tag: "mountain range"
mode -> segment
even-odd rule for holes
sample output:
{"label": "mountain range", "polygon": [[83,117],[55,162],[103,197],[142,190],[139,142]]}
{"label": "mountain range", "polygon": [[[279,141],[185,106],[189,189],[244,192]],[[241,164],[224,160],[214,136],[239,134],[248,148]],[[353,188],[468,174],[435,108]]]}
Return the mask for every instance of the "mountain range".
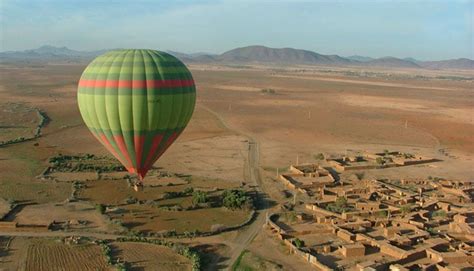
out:
{"label": "mountain range", "polygon": [[[397,68],[415,68],[438,69],[474,69],[474,60],[464,58],[436,61],[420,61],[413,58],[400,58],[390,57],[374,58],[356,55],[352,56],[344,57],[336,55],[326,55],[317,53],[312,51],[290,48],[273,48],[257,45],[233,49],[218,55],[203,53],[197,53],[189,54],[171,51],[166,51],[187,63],[258,63],[291,64],[320,65],[329,66],[353,66],[374,67]],[[20,51],[12,51],[0,52],[0,62],[11,61],[57,60],[78,61],[87,61],[109,50],[87,51],[79,51],[70,49],[66,47],[57,47],[46,45],[36,49]]]}

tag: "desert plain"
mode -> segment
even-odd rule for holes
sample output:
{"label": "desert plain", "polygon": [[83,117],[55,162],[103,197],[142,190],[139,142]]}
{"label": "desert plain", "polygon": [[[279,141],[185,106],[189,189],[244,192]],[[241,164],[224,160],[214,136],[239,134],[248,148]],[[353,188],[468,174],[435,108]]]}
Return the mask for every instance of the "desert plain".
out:
{"label": "desert plain", "polygon": [[[286,189],[276,176],[291,165],[317,162],[316,156],[322,153],[325,157],[386,150],[417,154],[438,159],[436,163],[379,170],[364,170],[364,178],[438,178],[468,180],[473,178],[474,130],[474,75],[472,70],[443,70],[359,67],[333,67],[296,65],[226,64],[188,63],[197,87],[197,104],[193,117],[183,134],[155,164],[155,169],[145,181],[144,191],[134,192],[125,180],[102,173],[99,179],[94,172],[57,173],[50,178],[38,178],[49,164],[49,158],[59,155],[92,155],[114,159],[94,138],[82,121],[76,101],[76,86],[86,63],[48,62],[34,63],[5,63],[0,65],[0,141],[34,135],[37,121],[36,109],[47,114],[48,121],[37,138],[0,147],[0,219],[22,225],[48,225],[54,221],[66,221],[69,226],[60,230],[27,228],[23,231],[0,227],[0,270],[51,270],[41,260],[44,255],[62,253],[63,259],[53,258],[58,267],[70,270],[106,270],[113,269],[101,252],[101,240],[114,240],[123,236],[175,231],[178,236],[166,236],[170,240],[188,245],[201,253],[203,269],[267,270],[313,270],[314,266],[297,257],[290,256],[290,251],[276,238],[263,228],[267,215],[289,200],[282,192]],[[192,268],[190,260],[163,246],[153,248],[151,244],[110,241],[112,263],[126,261],[132,270],[180,270]],[[183,191],[186,187],[206,191],[213,197],[224,189],[243,188],[250,193],[257,193],[256,210],[229,210],[223,207],[187,209],[191,204],[191,196],[185,196],[175,199],[156,199],[164,193]],[[195,231],[206,232],[221,226],[231,227],[242,223],[243,227],[207,236],[178,237]],[[71,236],[92,239],[70,245],[58,240]],[[99,203],[112,209],[102,214],[95,209]],[[342,172],[340,178],[353,178],[352,173]],[[81,260],[95,258],[81,269]],[[69,201],[73,190],[77,201]],[[88,221],[83,227],[74,221]],[[144,204],[130,203],[127,199],[136,200]],[[179,205],[183,210],[172,209]]]}

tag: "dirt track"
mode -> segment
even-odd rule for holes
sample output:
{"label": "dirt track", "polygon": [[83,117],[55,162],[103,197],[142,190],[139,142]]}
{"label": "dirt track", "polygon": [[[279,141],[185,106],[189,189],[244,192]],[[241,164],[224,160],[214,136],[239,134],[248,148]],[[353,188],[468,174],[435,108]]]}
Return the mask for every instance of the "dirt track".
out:
{"label": "dirt track", "polygon": [[[248,160],[246,164],[246,181],[255,185],[260,197],[257,200],[257,210],[256,217],[253,223],[239,231],[238,235],[231,242],[226,242],[231,248],[227,255],[222,255],[221,258],[228,258],[222,264],[227,267],[226,270],[230,270],[232,266],[239,256],[250,244],[256,236],[262,229],[265,223],[266,217],[266,209],[269,207],[267,203],[263,198],[265,191],[260,171],[259,156],[259,145],[257,141],[246,134],[245,136],[249,138],[249,142]],[[240,134],[243,132],[232,130],[222,117],[208,108],[205,108],[210,112],[215,115],[226,128]],[[216,258],[213,262],[217,262],[220,258]],[[216,264],[214,263],[210,265]]]}

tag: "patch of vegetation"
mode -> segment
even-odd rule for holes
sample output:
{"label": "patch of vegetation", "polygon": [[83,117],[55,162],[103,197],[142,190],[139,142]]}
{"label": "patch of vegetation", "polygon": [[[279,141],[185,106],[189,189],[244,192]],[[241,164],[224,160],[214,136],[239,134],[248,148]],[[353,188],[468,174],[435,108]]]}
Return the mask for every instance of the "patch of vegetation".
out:
{"label": "patch of vegetation", "polygon": [[114,261],[112,255],[112,250],[108,243],[106,241],[102,240],[98,240],[97,243],[101,248],[106,259],[107,264],[115,268],[119,271],[125,271],[129,270],[129,268],[128,263],[124,262]]}
{"label": "patch of vegetation", "polygon": [[434,211],[431,215],[431,217],[434,217],[432,218],[437,217],[444,218],[448,215],[447,214],[444,210],[436,210],[438,211]]}
{"label": "patch of vegetation", "polygon": [[246,253],[250,252],[249,251],[245,249],[246,250],[243,250],[237,259],[232,266],[232,271],[242,270],[241,264],[242,260],[242,259]]}
{"label": "patch of vegetation", "polygon": [[202,191],[194,191],[192,195],[192,201],[194,205],[207,203],[209,201],[208,194],[206,192]]}
{"label": "patch of vegetation", "polygon": [[409,213],[410,211],[411,213],[411,205],[407,204],[408,205],[404,205],[400,207],[400,212],[401,210],[402,215],[405,215]]}
{"label": "patch of vegetation", "polygon": [[276,94],[276,91],[274,89],[268,88],[264,88],[266,89],[261,89],[261,92],[264,94],[268,94],[272,95]]}
{"label": "patch of vegetation", "polygon": [[313,155],[313,158],[317,160],[324,160],[325,158],[324,154],[323,153],[320,153]]}
{"label": "patch of vegetation", "polygon": [[240,189],[236,189],[234,190],[225,190],[222,195],[222,206],[232,210],[237,209],[251,209],[253,208],[253,204],[252,200],[246,193],[246,192]]}
{"label": "patch of vegetation", "polygon": [[58,172],[100,172],[106,172],[125,171],[125,168],[115,160],[104,157],[98,157],[92,154],[78,155],[64,155],[60,154],[57,156],[52,157],[48,160],[51,166],[51,172],[57,171]]}
{"label": "patch of vegetation", "polygon": [[95,207],[98,212],[102,214],[104,214],[106,209],[106,206],[102,204],[96,204]]}
{"label": "patch of vegetation", "polygon": [[300,248],[304,247],[305,244],[304,241],[298,238],[295,238],[293,241],[294,245],[298,248]]}
{"label": "patch of vegetation", "polygon": [[326,210],[337,213],[341,214],[342,213],[350,211],[352,208],[348,205],[347,200],[345,197],[338,197],[334,203],[330,203],[326,206]]}
{"label": "patch of vegetation", "polygon": [[281,214],[280,216],[282,220],[288,223],[290,223],[290,224],[295,222],[297,218],[296,213],[297,212],[292,211],[290,212],[286,212]]}

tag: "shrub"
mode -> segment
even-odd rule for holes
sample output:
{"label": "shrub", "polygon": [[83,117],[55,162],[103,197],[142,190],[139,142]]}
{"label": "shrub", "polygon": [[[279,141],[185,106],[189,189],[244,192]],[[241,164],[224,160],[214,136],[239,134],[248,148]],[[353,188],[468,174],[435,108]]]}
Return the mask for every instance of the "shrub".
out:
{"label": "shrub", "polygon": [[298,248],[304,247],[304,241],[299,239],[300,238],[295,238],[293,241],[294,245]]}
{"label": "shrub", "polygon": [[242,189],[239,189],[235,190],[225,190],[223,194],[222,195],[222,205],[227,208],[232,209],[241,209],[245,207],[245,206],[249,206],[251,205],[251,201],[250,197],[246,195],[245,191],[241,190]]}
{"label": "shrub", "polygon": [[192,203],[193,201],[193,204],[207,203],[208,201],[208,196],[206,192],[202,191],[194,191],[192,197],[193,195]]}
{"label": "shrub", "polygon": [[320,160],[324,160],[325,158],[324,154],[323,153],[319,153],[313,156],[315,158],[313,159]]}
{"label": "shrub", "polygon": [[183,192],[186,194],[191,194],[195,191],[194,190],[192,187],[189,187],[185,188]]}
{"label": "shrub", "polygon": [[104,214],[106,209],[106,206],[102,204],[96,204],[95,209],[96,207],[96,209],[99,213]]}
{"label": "shrub", "polygon": [[403,215],[404,215],[410,212],[411,210],[411,206],[409,205],[404,205],[402,206],[401,206],[400,210]]}
{"label": "shrub", "polygon": [[434,217],[446,217],[447,215],[447,213],[443,210],[436,210],[438,211],[434,211],[431,216]]}

